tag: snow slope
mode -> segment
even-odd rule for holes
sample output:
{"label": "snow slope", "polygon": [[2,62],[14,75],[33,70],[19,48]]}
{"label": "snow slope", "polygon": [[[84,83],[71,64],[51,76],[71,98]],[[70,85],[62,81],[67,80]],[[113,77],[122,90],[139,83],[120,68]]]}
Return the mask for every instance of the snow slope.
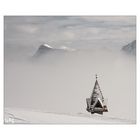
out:
{"label": "snow slope", "polygon": [[44,112],[29,110],[17,108],[5,108],[4,119],[4,123],[7,124],[132,124],[136,123],[134,121],[130,121],[116,118],[107,117],[100,115],[95,114],[93,115],[79,114],[81,113],[73,115],[69,114],[54,113],[48,112]]}

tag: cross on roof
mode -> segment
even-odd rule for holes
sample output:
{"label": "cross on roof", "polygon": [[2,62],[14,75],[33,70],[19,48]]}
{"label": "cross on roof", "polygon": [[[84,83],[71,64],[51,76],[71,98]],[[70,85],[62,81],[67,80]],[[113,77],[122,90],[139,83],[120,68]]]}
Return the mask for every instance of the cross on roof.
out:
{"label": "cross on roof", "polygon": [[96,77],[96,81],[98,77],[97,78],[97,74],[95,75]]}

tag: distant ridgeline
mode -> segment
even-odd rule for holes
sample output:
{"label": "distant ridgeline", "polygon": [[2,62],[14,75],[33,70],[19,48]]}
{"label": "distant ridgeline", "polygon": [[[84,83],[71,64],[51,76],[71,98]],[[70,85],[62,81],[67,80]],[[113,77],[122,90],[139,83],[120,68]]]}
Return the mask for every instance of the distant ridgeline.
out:
{"label": "distant ridgeline", "polygon": [[63,46],[59,48],[54,48],[51,46],[47,44],[43,44],[41,45],[40,46],[34,55],[34,57],[41,57],[49,53],[50,52],[57,53],[57,54],[61,53],[72,52],[76,50],[65,46]]}
{"label": "distant ridgeline", "polygon": [[122,51],[123,51],[129,54],[135,55],[136,53],[136,40],[134,40],[134,41],[122,47]]}

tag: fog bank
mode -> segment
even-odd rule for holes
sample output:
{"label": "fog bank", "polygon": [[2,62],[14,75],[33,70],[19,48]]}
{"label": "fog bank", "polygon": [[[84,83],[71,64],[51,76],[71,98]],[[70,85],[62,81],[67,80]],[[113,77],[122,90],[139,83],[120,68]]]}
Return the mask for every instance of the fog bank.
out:
{"label": "fog bank", "polygon": [[111,51],[98,49],[96,50],[85,50],[59,54],[55,53],[56,54],[51,53],[42,58],[38,61],[30,61],[29,59],[25,61],[16,61],[5,61],[5,107],[28,108],[36,110],[40,110],[48,112],[68,113],[72,114],[83,113],[89,114],[86,110],[86,98],[90,96],[92,92],[94,86],[95,78],[95,74],[98,74],[98,79],[104,98],[107,98],[109,112],[103,114],[106,116],[110,116],[132,120],[135,120],[136,114],[136,91],[135,87],[136,83],[136,71],[135,66],[136,64],[134,56],[124,54],[118,51]]}

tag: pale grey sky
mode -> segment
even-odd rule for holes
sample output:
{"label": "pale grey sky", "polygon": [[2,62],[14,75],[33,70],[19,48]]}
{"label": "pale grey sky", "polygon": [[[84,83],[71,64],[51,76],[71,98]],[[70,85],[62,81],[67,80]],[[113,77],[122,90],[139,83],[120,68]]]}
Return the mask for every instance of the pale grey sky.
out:
{"label": "pale grey sky", "polygon": [[4,17],[5,33],[5,47],[15,46],[18,47],[37,47],[41,44],[43,43],[47,43],[57,48],[58,47],[65,46],[75,48],[91,48],[96,46],[97,47],[120,47],[136,39],[136,17],[134,16],[6,16]]}

